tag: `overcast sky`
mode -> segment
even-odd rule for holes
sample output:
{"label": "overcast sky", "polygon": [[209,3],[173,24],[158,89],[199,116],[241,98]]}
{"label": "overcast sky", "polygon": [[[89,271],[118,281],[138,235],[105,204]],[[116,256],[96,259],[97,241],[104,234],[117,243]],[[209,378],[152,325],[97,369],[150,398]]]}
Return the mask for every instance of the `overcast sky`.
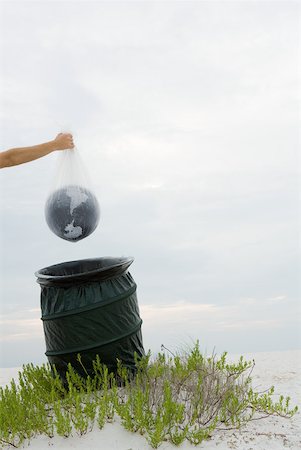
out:
{"label": "overcast sky", "polygon": [[224,1],[46,2],[8,1],[1,4],[1,149],[30,145],[50,140],[63,129],[71,131],[91,177],[102,211],[100,225],[91,236],[77,243],[63,241],[50,232],[44,218],[44,205],[55,176],[57,153],[28,164],[0,171],[1,194],[1,299],[0,366],[17,366],[27,362],[45,362],[45,347],[40,311],[40,289],[33,272],[43,267],[69,260],[105,256],[135,256],[130,272],[137,283],[145,350],[159,351],[161,343],[175,350],[198,338],[205,351],[251,352],[301,348],[298,288],[298,236],[300,225],[298,214],[298,76],[300,20],[298,1]]}

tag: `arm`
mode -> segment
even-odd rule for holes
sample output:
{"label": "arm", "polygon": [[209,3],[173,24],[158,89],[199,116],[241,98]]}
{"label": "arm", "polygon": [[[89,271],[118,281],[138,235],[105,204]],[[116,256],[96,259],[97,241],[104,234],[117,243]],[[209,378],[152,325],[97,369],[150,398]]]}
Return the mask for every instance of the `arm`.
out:
{"label": "arm", "polygon": [[29,162],[42,157],[54,151],[74,148],[73,139],[71,134],[67,134],[60,133],[54,140],[41,144],[33,146],[20,148],[14,148],[0,153],[0,168],[9,167]]}

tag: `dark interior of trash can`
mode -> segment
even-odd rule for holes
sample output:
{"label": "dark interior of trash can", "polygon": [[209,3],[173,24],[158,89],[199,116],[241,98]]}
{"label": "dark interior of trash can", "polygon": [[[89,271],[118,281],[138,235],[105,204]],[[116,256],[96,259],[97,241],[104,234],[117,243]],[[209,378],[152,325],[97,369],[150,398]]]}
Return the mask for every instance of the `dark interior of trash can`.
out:
{"label": "dark interior of trash can", "polygon": [[124,272],[132,263],[134,259],[133,257],[121,257],[117,258],[113,257],[102,257],[100,258],[93,258],[66,262],[54,265],[41,269],[37,272],[35,274],[38,279],[39,284],[74,282],[89,279],[96,279],[100,281],[116,276]]}

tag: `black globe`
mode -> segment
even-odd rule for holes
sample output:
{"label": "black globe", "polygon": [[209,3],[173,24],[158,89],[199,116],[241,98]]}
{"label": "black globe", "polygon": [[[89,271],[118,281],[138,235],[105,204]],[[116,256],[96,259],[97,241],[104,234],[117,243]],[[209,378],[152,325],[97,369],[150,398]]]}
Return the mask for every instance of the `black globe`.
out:
{"label": "black globe", "polygon": [[51,194],[47,200],[45,207],[45,215],[47,223],[52,232],[62,239],[74,242],[81,240],[90,235],[96,228],[99,222],[100,214],[100,209],[97,199],[93,193],[89,190],[80,186],[74,185],[69,185],[57,190]]}

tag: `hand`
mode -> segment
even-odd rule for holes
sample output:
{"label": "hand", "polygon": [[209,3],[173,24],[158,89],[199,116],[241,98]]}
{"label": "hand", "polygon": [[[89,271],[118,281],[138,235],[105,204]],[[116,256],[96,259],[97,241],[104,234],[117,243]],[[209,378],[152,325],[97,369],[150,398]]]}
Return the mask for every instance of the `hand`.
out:
{"label": "hand", "polygon": [[56,137],[53,142],[56,150],[74,149],[73,137],[72,134],[68,133],[59,133]]}

